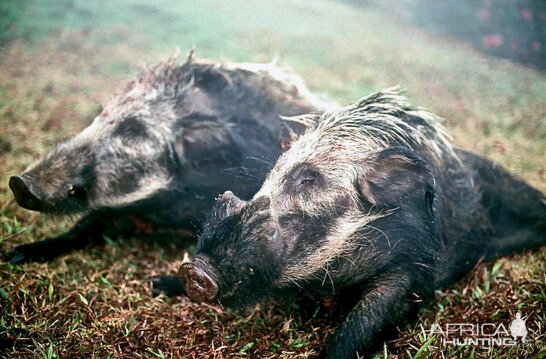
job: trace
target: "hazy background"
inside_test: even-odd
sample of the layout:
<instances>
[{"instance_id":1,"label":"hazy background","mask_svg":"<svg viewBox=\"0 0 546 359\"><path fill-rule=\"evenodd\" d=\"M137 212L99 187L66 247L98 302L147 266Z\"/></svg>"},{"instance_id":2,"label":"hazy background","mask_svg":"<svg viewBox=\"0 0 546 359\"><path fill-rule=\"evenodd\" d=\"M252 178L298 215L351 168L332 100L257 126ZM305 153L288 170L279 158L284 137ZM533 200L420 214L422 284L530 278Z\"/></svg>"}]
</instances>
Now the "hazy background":
<instances>
[{"instance_id":1,"label":"hazy background","mask_svg":"<svg viewBox=\"0 0 546 359\"><path fill-rule=\"evenodd\" d=\"M527 22L521 12L523 1L501 1L505 6L494 6L485 1L334 1L202 1L196 2L168 1L91 1L54 0L50 1L4 1L0 4L2 25L6 31L1 31L2 95L5 103L14 99L10 90L27 92L17 107L18 116L27 116L29 111L46 120L45 127L70 133L81 127L78 123L94 112L97 104L105 101L138 71L138 65L156 63L178 50L182 58L194 46L197 56L228 61L271 61L275 56L301 74L313 90L325 93L346 104L375 90L398 84L407 89L410 99L446 117L457 142L502 161L514 170L527 173L536 185L541 186L544 178L539 163L528 158L545 153L545 106L546 80L543 72L497 57L489 57L479 50L485 36L493 36L488 42L507 44L520 34L522 44L538 41L543 55L545 37L519 30L520 21ZM478 24L489 20L501 10L509 13L503 19L517 18L519 22L496 22L497 27L490 30L478 28ZM545 8L540 1L525 1L543 9L523 8L530 12L533 26L544 25ZM47 131L47 138L55 135L54 131ZM474 38L467 34L474 28ZM462 9L469 2L475 4Z\"/></svg>"}]
</instances>

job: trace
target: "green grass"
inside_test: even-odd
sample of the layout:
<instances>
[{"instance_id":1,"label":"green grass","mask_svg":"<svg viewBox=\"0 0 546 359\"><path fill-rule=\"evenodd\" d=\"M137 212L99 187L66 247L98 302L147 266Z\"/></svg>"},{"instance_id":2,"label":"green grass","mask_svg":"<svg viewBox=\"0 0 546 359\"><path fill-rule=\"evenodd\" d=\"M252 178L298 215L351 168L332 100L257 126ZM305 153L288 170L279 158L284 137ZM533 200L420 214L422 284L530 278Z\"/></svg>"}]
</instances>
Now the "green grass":
<instances>
[{"instance_id":1,"label":"green grass","mask_svg":"<svg viewBox=\"0 0 546 359\"><path fill-rule=\"evenodd\" d=\"M328 1L227 2L131 1L51 1L5 2L0 7L5 20L0 21L0 158L0 254L13 246L66 231L74 219L55 218L17 208L6 185L9 176L19 172L63 137L80 131L114 92L122 89L141 64L159 62L179 48L182 56L195 45L199 57L237 61L269 61L275 56L298 71L314 91L325 93L345 104L381 88L401 84L413 101L445 117L455 143L496 160L543 191L545 190L546 118L546 75L504 60L487 57L452 39L433 37L410 26L384 9L352 7L349 3ZM333 329L333 322L319 316L305 323L291 304L268 306L250 315L231 312L218 307L194 304L183 298L151 298L147 277L174 272L183 256L174 248L165 248L133 239L66 255L47 264L36 263L14 266L0 262L0 358L4 349L10 357L109 357L179 357L190 354L199 357L313 357ZM410 328L400 328L399 339L386 343L378 357L399 358L409 357L430 358L452 357L501 358L536 356L545 350L543 325L545 318L544 270L545 248L491 264L481 265L454 287L437 293L436 302L421 312L418 322ZM534 345L515 353L502 349L490 351L445 347L427 332L433 322L478 322L489 316L506 324L518 308L531 314Z\"/></svg>"}]
</instances>

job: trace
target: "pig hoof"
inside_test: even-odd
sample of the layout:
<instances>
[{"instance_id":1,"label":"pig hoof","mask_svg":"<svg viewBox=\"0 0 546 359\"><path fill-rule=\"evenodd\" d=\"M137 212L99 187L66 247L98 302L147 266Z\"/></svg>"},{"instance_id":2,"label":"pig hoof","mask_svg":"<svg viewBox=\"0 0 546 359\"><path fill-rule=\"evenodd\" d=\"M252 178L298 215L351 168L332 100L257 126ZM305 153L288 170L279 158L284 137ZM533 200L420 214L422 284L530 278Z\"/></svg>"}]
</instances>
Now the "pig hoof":
<instances>
[{"instance_id":1,"label":"pig hoof","mask_svg":"<svg viewBox=\"0 0 546 359\"><path fill-rule=\"evenodd\" d=\"M14 248L7 252L5 259L7 263L14 264L18 264L27 262L36 261L40 259L40 257L34 254L31 247L29 249L29 245L21 245Z\"/></svg>"},{"instance_id":2,"label":"pig hoof","mask_svg":"<svg viewBox=\"0 0 546 359\"><path fill-rule=\"evenodd\" d=\"M6 262L12 264L18 264L23 262L28 261L28 259L24 253L17 250L17 248L14 248L7 253L6 258Z\"/></svg>"},{"instance_id":3,"label":"pig hoof","mask_svg":"<svg viewBox=\"0 0 546 359\"><path fill-rule=\"evenodd\" d=\"M171 276L162 276L158 277L154 277L149 279L152 284L152 295L155 297L162 293L169 297L176 296L176 295L185 294L185 290L177 277Z\"/></svg>"},{"instance_id":4,"label":"pig hoof","mask_svg":"<svg viewBox=\"0 0 546 359\"><path fill-rule=\"evenodd\" d=\"M47 257L47 253L42 246L37 246L36 243L29 243L31 244L21 245L16 247L10 250L6 255L6 262L13 264L18 264L26 262L39 261L44 261Z\"/></svg>"}]
</instances>

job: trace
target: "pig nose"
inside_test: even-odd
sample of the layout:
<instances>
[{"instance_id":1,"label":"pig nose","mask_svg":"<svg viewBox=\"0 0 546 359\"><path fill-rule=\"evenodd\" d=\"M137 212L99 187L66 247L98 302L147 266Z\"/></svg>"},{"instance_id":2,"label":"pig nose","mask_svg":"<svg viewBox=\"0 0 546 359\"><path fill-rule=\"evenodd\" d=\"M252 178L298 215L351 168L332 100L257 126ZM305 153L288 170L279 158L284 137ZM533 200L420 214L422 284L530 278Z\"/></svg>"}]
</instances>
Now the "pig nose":
<instances>
[{"instance_id":1,"label":"pig nose","mask_svg":"<svg viewBox=\"0 0 546 359\"><path fill-rule=\"evenodd\" d=\"M183 263L178 270L178 276L189 297L198 302L211 302L216 296L218 289L218 287L214 280L200 267L192 263Z\"/></svg>"},{"instance_id":2,"label":"pig nose","mask_svg":"<svg viewBox=\"0 0 546 359\"><path fill-rule=\"evenodd\" d=\"M42 201L36 194L32 192L27 182L23 177L19 176L11 176L9 182L9 186L12 191L17 202L21 207L31 210L35 210L39 211L42 207Z\"/></svg>"}]
</instances>

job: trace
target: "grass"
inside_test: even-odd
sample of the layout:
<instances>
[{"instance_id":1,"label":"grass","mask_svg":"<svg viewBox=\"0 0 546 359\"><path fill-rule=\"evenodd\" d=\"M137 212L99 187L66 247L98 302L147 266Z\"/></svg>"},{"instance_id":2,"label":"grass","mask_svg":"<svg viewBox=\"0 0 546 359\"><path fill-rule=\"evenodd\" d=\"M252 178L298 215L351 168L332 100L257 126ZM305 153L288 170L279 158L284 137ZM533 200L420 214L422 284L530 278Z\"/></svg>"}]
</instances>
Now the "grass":
<instances>
[{"instance_id":1,"label":"grass","mask_svg":"<svg viewBox=\"0 0 546 359\"><path fill-rule=\"evenodd\" d=\"M369 8L356 8L347 3L326 1L231 2L209 1L182 4L175 0L105 2L50 1L28 1L22 8L17 1L4 1L0 8L5 19L0 22L0 142L0 254L13 246L66 231L74 218L55 218L17 208L7 187L8 176L18 173L62 138L81 130L115 91L122 89L142 63L154 63L170 55L178 46L183 54L195 45L199 57L245 61L270 61L275 55L298 71L314 91L325 93L345 104L376 90L400 83L412 100L445 117L456 144L492 158L545 192L546 114L546 75L505 60L487 57L450 38L435 38L384 12ZM194 304L184 297L152 299L147 278L175 271L183 256L174 246L164 247L135 238L63 256L47 264L0 265L0 356L15 358L84 358L269 357L297 358L314 357L335 326L327 317L319 316L305 322L292 302L266 307L250 314L234 313L215 306ZM545 288L544 270L546 248L481 265L453 287L436 293L436 301L421 312L415 324L399 328L399 338L385 343L378 358L446 358L457 357L492 358L536 357L544 354ZM501 347L489 350L447 346L427 333L433 323L482 322L488 319L507 325L519 308L528 317L529 345L513 349Z\"/></svg>"}]
</instances>

